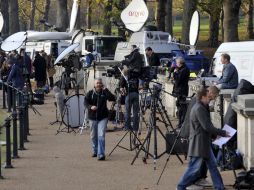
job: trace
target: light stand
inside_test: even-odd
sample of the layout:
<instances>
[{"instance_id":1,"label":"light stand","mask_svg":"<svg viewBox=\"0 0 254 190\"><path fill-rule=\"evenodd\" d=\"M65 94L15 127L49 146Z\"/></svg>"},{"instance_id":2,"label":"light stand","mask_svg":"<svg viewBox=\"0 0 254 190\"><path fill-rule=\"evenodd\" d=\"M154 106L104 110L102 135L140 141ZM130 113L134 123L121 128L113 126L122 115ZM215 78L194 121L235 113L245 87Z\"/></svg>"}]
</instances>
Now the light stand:
<instances>
[{"instance_id":1,"label":"light stand","mask_svg":"<svg viewBox=\"0 0 254 190\"><path fill-rule=\"evenodd\" d=\"M54 124L62 122L58 119L58 111L57 104L58 103L54 102L55 107L56 107L55 111L56 115L55 113L56 120L52 122L50 122L50 125L54 125Z\"/></svg>"}]
</instances>

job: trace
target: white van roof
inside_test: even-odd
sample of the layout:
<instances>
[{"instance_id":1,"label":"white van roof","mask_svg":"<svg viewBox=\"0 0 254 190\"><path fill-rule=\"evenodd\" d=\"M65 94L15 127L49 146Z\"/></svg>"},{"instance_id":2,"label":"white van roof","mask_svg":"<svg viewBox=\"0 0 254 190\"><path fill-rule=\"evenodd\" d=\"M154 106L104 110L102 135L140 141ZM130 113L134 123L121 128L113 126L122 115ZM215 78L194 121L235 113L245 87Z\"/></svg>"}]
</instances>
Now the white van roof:
<instances>
[{"instance_id":1,"label":"white van roof","mask_svg":"<svg viewBox=\"0 0 254 190\"><path fill-rule=\"evenodd\" d=\"M229 52L230 55L230 52L253 52L254 50L254 41L244 41L242 42L226 42L221 44L217 50L216 53L224 53Z\"/></svg>"}]
</instances>

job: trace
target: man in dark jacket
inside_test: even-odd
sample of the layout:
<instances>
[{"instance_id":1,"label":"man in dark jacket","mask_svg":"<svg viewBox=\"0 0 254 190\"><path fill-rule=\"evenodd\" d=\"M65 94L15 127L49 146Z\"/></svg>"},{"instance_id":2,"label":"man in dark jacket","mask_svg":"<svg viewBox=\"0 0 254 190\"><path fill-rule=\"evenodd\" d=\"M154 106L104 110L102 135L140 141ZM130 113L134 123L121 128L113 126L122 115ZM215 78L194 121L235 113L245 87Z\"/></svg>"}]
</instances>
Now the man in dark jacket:
<instances>
[{"instance_id":1,"label":"man in dark jacket","mask_svg":"<svg viewBox=\"0 0 254 190\"><path fill-rule=\"evenodd\" d=\"M22 66L20 61L18 61L18 58L11 58L10 60L12 63L13 64L7 80L8 83L12 83L12 86L20 90L22 90L24 86L24 79L22 73Z\"/></svg>"},{"instance_id":2,"label":"man in dark jacket","mask_svg":"<svg viewBox=\"0 0 254 190\"><path fill-rule=\"evenodd\" d=\"M185 114L187 109L186 100L187 95L188 97L188 92L189 88L188 84L190 72L188 68L185 63L185 60L181 57L180 57L176 59L177 68L175 69L174 76L174 83L173 92L172 92L177 98L176 104L178 112L178 117L179 121L178 126L180 128L184 120Z\"/></svg>"},{"instance_id":3,"label":"man in dark jacket","mask_svg":"<svg viewBox=\"0 0 254 190\"><path fill-rule=\"evenodd\" d=\"M160 60L158 56L156 56L158 55L154 53L151 47L147 47L145 50L146 56L147 54L147 59L149 66L160 66Z\"/></svg>"},{"instance_id":4,"label":"man in dark jacket","mask_svg":"<svg viewBox=\"0 0 254 190\"><path fill-rule=\"evenodd\" d=\"M138 73L141 72L141 69L143 65L143 62L142 57L139 51L139 49L136 45L132 45L131 48L131 53L129 55L125 56L125 60L123 61L123 65L126 65L128 68L130 70Z\"/></svg>"},{"instance_id":5,"label":"man in dark jacket","mask_svg":"<svg viewBox=\"0 0 254 190\"><path fill-rule=\"evenodd\" d=\"M97 157L98 155L98 160L105 160L105 134L108 120L108 116L107 101L115 101L116 99L114 95L106 88L103 87L102 78L101 80L100 78L95 80L95 85L94 89L89 91L86 95L85 99L85 103L88 110L88 117L90 121L91 130L90 137L91 135L92 145L92 150L93 152L92 157Z\"/></svg>"},{"instance_id":6,"label":"man in dark jacket","mask_svg":"<svg viewBox=\"0 0 254 190\"><path fill-rule=\"evenodd\" d=\"M45 86L47 77L46 73L46 69L47 65L46 64L46 60L38 53L40 52L36 52L35 55L35 59L33 63L33 64L35 71L35 80L37 83L37 87L40 88L44 86Z\"/></svg>"},{"instance_id":7,"label":"man in dark jacket","mask_svg":"<svg viewBox=\"0 0 254 190\"><path fill-rule=\"evenodd\" d=\"M190 114L190 128L189 143L188 156L191 158L187 169L177 186L177 190L185 190L189 186L193 184L199 177L200 168L204 160L208 167L213 183L215 190L224 190L223 182L219 172L217 168L216 160L212 151L211 146L212 140L212 136L217 136L219 135L224 137L227 136L226 131L219 129L215 128L212 123L210 118L210 114L208 109L209 101L210 103L210 98L207 90L203 88L197 94L197 103L193 107Z\"/></svg>"}]
</instances>

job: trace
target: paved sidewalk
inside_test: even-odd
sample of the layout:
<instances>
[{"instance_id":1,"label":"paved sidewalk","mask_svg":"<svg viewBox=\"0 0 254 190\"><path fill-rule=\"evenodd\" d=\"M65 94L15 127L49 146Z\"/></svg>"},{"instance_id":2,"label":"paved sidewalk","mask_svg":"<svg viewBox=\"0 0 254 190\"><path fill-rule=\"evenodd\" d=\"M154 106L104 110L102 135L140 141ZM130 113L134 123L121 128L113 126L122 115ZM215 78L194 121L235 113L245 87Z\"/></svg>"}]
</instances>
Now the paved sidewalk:
<instances>
[{"instance_id":1,"label":"paved sidewalk","mask_svg":"<svg viewBox=\"0 0 254 190\"><path fill-rule=\"evenodd\" d=\"M185 169L187 161L183 166L174 155L172 156L162 177L160 184L156 185L157 180L166 161L167 155L162 156L156 163L156 170L154 170L153 159L149 159L147 164L143 164L141 155L132 166L130 164L136 152L131 152L118 148L113 153L110 157L106 156L106 161L97 161L97 159L91 157L89 138L89 131L84 131L83 135L71 133L72 134L62 133L55 135L58 128L58 124L52 126L48 123L55 120L55 111L53 94L49 94L46 98L45 104L40 106L35 106L43 116L35 115L30 108L30 120L31 136L28 137L30 142L25 144L27 150L23 151L19 151L20 158L13 160L14 169L3 169L4 180L0 180L0 190L94 190L160 190L174 190L177 182ZM108 154L120 138L125 134L122 130L118 132L108 132L106 135L106 150ZM233 173L230 171L222 172L222 176L228 189L234 189L229 186L234 183ZM165 143L159 135L158 139L159 152L165 149ZM121 145L128 146L128 138L126 137ZM153 143L150 148L153 150Z\"/></svg>"}]
</instances>

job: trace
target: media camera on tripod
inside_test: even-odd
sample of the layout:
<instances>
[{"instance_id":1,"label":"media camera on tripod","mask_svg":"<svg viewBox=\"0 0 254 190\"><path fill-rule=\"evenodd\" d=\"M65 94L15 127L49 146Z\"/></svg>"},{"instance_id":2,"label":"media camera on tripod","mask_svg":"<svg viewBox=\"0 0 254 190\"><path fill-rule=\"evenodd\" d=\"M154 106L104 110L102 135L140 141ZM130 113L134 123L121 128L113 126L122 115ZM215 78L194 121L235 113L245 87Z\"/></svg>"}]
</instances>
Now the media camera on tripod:
<instances>
[{"instance_id":1,"label":"media camera on tripod","mask_svg":"<svg viewBox=\"0 0 254 190\"><path fill-rule=\"evenodd\" d=\"M73 88L75 88L76 84L77 83L75 78L70 76L79 70L80 70L82 66L79 60L79 56L76 54L71 54L65 59L64 59L56 64L57 66L61 66L65 68L65 70L62 74L58 85L60 88L65 90L65 94L68 95L68 91L71 87L71 84L73 84Z\"/></svg>"}]
</instances>

